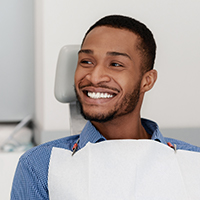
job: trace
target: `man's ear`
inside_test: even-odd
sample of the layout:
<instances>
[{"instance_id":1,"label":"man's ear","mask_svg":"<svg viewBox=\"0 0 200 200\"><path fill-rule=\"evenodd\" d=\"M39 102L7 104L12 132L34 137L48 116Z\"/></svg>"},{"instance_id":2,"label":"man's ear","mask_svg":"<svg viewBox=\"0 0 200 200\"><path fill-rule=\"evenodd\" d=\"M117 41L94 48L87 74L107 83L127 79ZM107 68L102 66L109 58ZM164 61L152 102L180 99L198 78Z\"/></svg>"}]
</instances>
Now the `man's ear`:
<instances>
[{"instance_id":1,"label":"man's ear","mask_svg":"<svg viewBox=\"0 0 200 200\"><path fill-rule=\"evenodd\" d=\"M145 92L144 93L150 90L154 85L157 79L157 71L153 69L154 70L151 70L145 73L143 76L141 83L141 92Z\"/></svg>"}]
</instances>

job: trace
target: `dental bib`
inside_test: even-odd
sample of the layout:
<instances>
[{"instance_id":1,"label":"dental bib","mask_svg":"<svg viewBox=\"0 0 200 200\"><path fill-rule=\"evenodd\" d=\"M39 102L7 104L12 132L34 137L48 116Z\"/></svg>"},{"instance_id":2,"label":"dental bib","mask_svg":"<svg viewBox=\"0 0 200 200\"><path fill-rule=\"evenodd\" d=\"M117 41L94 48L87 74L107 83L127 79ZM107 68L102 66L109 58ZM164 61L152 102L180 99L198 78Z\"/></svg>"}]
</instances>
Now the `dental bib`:
<instances>
[{"instance_id":1,"label":"dental bib","mask_svg":"<svg viewBox=\"0 0 200 200\"><path fill-rule=\"evenodd\" d=\"M190 200L195 200L200 199L200 153L181 150L176 151L168 146L158 142L150 140L110 140L94 144L89 143L72 156L72 151L59 148L53 148L52 151L49 165L48 184L50 200L137 200Z\"/></svg>"}]
</instances>

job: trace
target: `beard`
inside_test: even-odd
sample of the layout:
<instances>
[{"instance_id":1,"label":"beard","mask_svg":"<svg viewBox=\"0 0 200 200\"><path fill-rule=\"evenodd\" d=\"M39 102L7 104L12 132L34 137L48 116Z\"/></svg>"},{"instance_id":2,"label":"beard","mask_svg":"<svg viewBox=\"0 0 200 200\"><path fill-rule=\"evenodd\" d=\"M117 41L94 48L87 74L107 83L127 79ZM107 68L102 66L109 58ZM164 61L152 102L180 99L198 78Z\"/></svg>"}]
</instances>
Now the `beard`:
<instances>
[{"instance_id":1,"label":"beard","mask_svg":"<svg viewBox=\"0 0 200 200\"><path fill-rule=\"evenodd\" d=\"M102 123L110 121L116 118L130 113L134 111L136 106L137 106L140 96L140 88L141 80L139 80L134 89L131 93L125 95L122 100L120 106L119 104L115 105L113 109L111 109L108 113L104 114L101 113L97 114L92 114L84 110L81 101L81 99L76 90L76 87L75 90L76 95L78 102L78 107L80 108L80 112L83 117L87 120L91 121L98 122ZM92 111L92 106L91 109Z\"/></svg>"}]
</instances>

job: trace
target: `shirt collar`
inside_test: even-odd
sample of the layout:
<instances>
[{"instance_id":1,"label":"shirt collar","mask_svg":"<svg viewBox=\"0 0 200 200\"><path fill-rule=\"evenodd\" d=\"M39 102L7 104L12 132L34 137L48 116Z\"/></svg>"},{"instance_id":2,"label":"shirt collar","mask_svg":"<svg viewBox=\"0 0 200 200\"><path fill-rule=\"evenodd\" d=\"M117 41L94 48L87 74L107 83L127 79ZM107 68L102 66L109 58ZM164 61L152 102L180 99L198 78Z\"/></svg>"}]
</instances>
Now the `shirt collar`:
<instances>
[{"instance_id":1,"label":"shirt collar","mask_svg":"<svg viewBox=\"0 0 200 200\"><path fill-rule=\"evenodd\" d=\"M155 140L160 142L164 144L167 144L164 138L159 129L158 125L154 122L150 120L142 118L141 120L142 124L145 129L147 133L151 135L151 140Z\"/></svg>"},{"instance_id":2,"label":"shirt collar","mask_svg":"<svg viewBox=\"0 0 200 200\"><path fill-rule=\"evenodd\" d=\"M94 143L106 140L92 124L90 121L88 121L85 126L80 135L79 148L83 148L88 142ZM142 118L141 121L143 126L147 132L147 133L151 135L151 139L154 140L158 141L162 143L166 144L166 142L164 138L159 129L158 125L154 122L153 121Z\"/></svg>"},{"instance_id":3,"label":"shirt collar","mask_svg":"<svg viewBox=\"0 0 200 200\"><path fill-rule=\"evenodd\" d=\"M88 121L85 126L80 135L79 147L82 148L89 142L94 143L106 140L105 137L102 136L99 132L92 124L90 121Z\"/></svg>"}]
</instances>

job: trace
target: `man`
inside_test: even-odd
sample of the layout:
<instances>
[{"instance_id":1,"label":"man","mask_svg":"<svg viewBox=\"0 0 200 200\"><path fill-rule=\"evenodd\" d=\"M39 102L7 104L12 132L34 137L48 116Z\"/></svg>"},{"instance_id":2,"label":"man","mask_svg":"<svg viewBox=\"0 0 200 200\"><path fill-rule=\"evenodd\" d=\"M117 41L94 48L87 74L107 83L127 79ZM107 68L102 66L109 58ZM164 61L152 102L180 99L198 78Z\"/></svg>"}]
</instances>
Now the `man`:
<instances>
[{"instance_id":1,"label":"man","mask_svg":"<svg viewBox=\"0 0 200 200\"><path fill-rule=\"evenodd\" d=\"M72 136L47 143L32 149L24 154L21 158L18 165L15 176L11 195L11 199L49 199L48 184L48 171L52 147L56 147L70 150L75 152L84 147L88 142L95 143L115 139L151 139L170 146L176 145L176 149L182 149L200 152L200 148L181 141L163 137L158 128L157 124L153 122L140 117L140 111L144 95L148 91L153 87L157 77L157 72L153 68L155 57L156 45L151 31L143 24L131 18L127 17L114 15L105 17L96 22L88 31L85 36L82 43L81 49L78 54L78 61L75 76L75 89L78 101L80 103L82 115L89 120L80 135Z\"/></svg>"}]
</instances>

